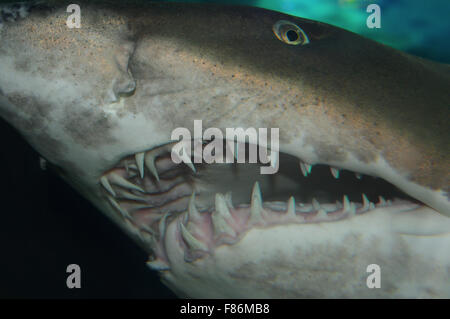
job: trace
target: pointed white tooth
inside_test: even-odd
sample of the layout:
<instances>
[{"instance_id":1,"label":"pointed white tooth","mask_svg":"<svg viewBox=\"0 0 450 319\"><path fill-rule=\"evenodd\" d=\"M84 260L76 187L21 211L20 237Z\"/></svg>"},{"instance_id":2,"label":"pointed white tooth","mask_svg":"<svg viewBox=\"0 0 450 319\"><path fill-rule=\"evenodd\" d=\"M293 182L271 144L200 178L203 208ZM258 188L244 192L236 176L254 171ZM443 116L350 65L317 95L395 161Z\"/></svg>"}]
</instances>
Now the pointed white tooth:
<instances>
[{"instance_id":1,"label":"pointed white tooth","mask_svg":"<svg viewBox=\"0 0 450 319\"><path fill-rule=\"evenodd\" d=\"M369 204L369 210L371 210L375 209L375 204L371 202Z\"/></svg>"},{"instance_id":2,"label":"pointed white tooth","mask_svg":"<svg viewBox=\"0 0 450 319\"><path fill-rule=\"evenodd\" d=\"M328 217L327 212L323 209L319 209L315 217L318 219L324 219Z\"/></svg>"},{"instance_id":3,"label":"pointed white tooth","mask_svg":"<svg viewBox=\"0 0 450 319\"><path fill-rule=\"evenodd\" d=\"M124 218L128 218L131 219L131 217L128 212L119 205L115 200L115 199L108 195L107 197L110 202L114 208L116 208L121 214Z\"/></svg>"},{"instance_id":4,"label":"pointed white tooth","mask_svg":"<svg viewBox=\"0 0 450 319\"><path fill-rule=\"evenodd\" d=\"M170 268L168 264L160 259L156 259L152 261L149 261L146 263L149 268L153 270L158 271L170 270Z\"/></svg>"},{"instance_id":5,"label":"pointed white tooth","mask_svg":"<svg viewBox=\"0 0 450 319\"><path fill-rule=\"evenodd\" d=\"M227 207L224 197L220 194L216 194L215 206L215 210L212 215L212 221L214 229L216 235L225 234L235 238L236 235L235 231L232 228L226 221L232 219L231 215Z\"/></svg>"},{"instance_id":6,"label":"pointed white tooth","mask_svg":"<svg viewBox=\"0 0 450 319\"><path fill-rule=\"evenodd\" d=\"M185 163L195 174L196 172L196 170L194 164L191 162L187 162L189 163Z\"/></svg>"},{"instance_id":7,"label":"pointed white tooth","mask_svg":"<svg viewBox=\"0 0 450 319\"><path fill-rule=\"evenodd\" d=\"M144 161L145 153L142 152L140 153L135 154L135 159L140 175L141 179L145 178L144 177Z\"/></svg>"},{"instance_id":8,"label":"pointed white tooth","mask_svg":"<svg viewBox=\"0 0 450 319\"><path fill-rule=\"evenodd\" d=\"M307 178L308 174L305 164L302 162L300 162L300 168L305 178L306 176Z\"/></svg>"},{"instance_id":9,"label":"pointed white tooth","mask_svg":"<svg viewBox=\"0 0 450 319\"><path fill-rule=\"evenodd\" d=\"M155 164L155 158L156 158L151 152L147 152L145 155L144 160L145 165L155 178L158 182L160 181L157 170Z\"/></svg>"},{"instance_id":10,"label":"pointed white tooth","mask_svg":"<svg viewBox=\"0 0 450 319\"><path fill-rule=\"evenodd\" d=\"M343 208L343 204L339 201L337 200L335 205L336 207L336 209L342 209Z\"/></svg>"},{"instance_id":11,"label":"pointed white tooth","mask_svg":"<svg viewBox=\"0 0 450 319\"><path fill-rule=\"evenodd\" d=\"M343 200L343 208L345 212L349 212L350 210L350 203L348 198L347 195L344 195Z\"/></svg>"},{"instance_id":12,"label":"pointed white tooth","mask_svg":"<svg viewBox=\"0 0 450 319\"><path fill-rule=\"evenodd\" d=\"M365 210L369 209L370 205L370 202L365 194L363 192L362 196L363 202L363 210Z\"/></svg>"},{"instance_id":13,"label":"pointed white tooth","mask_svg":"<svg viewBox=\"0 0 450 319\"><path fill-rule=\"evenodd\" d=\"M102 185L112 196L116 197L116 193L115 192L111 186L109 182L107 177L106 176L102 176L104 177L101 177L100 181Z\"/></svg>"},{"instance_id":14,"label":"pointed white tooth","mask_svg":"<svg viewBox=\"0 0 450 319\"><path fill-rule=\"evenodd\" d=\"M216 194L215 201L215 209L221 216L227 220L231 220L232 218L228 207L224 197L222 194Z\"/></svg>"},{"instance_id":15,"label":"pointed white tooth","mask_svg":"<svg viewBox=\"0 0 450 319\"><path fill-rule=\"evenodd\" d=\"M183 162L184 163L195 173L196 173L196 171L195 167L192 162L190 157L189 156L187 152L187 150L185 146L183 146L182 154L177 154L177 155Z\"/></svg>"},{"instance_id":16,"label":"pointed white tooth","mask_svg":"<svg viewBox=\"0 0 450 319\"><path fill-rule=\"evenodd\" d=\"M140 192L145 193L145 191L140 187L132 183L125 179L121 176L113 172L108 175L110 181L114 184L128 189L140 191Z\"/></svg>"},{"instance_id":17,"label":"pointed white tooth","mask_svg":"<svg viewBox=\"0 0 450 319\"><path fill-rule=\"evenodd\" d=\"M340 170L336 168L332 167L330 167L331 173L335 179L338 179L340 174Z\"/></svg>"},{"instance_id":18,"label":"pointed white tooth","mask_svg":"<svg viewBox=\"0 0 450 319\"><path fill-rule=\"evenodd\" d=\"M383 206L385 206L387 203L383 196L379 196L379 201L378 205Z\"/></svg>"},{"instance_id":19,"label":"pointed white tooth","mask_svg":"<svg viewBox=\"0 0 450 319\"><path fill-rule=\"evenodd\" d=\"M287 215L290 217L296 217L296 209L295 198L292 196L291 196L288 201L287 210Z\"/></svg>"},{"instance_id":20,"label":"pointed white tooth","mask_svg":"<svg viewBox=\"0 0 450 319\"><path fill-rule=\"evenodd\" d=\"M256 182L255 183L253 187L251 199L250 221L252 224L261 222L263 221L262 212L262 197L259 184L260 183Z\"/></svg>"},{"instance_id":21,"label":"pointed white tooth","mask_svg":"<svg viewBox=\"0 0 450 319\"><path fill-rule=\"evenodd\" d=\"M181 234L185 242L189 248L193 250L197 250L208 251L208 249L207 245L193 236L185 227L181 222L180 225Z\"/></svg>"},{"instance_id":22,"label":"pointed white tooth","mask_svg":"<svg viewBox=\"0 0 450 319\"><path fill-rule=\"evenodd\" d=\"M314 198L313 197L312 204L313 206L316 211L319 211L321 208L320 203Z\"/></svg>"},{"instance_id":23,"label":"pointed white tooth","mask_svg":"<svg viewBox=\"0 0 450 319\"><path fill-rule=\"evenodd\" d=\"M312 165L308 164L304 162L300 161L300 167L302 172L305 177L307 177L309 173L310 174L312 169Z\"/></svg>"},{"instance_id":24,"label":"pointed white tooth","mask_svg":"<svg viewBox=\"0 0 450 319\"><path fill-rule=\"evenodd\" d=\"M146 202L146 200L144 197L138 196L124 190L118 190L118 197L126 199L131 200L142 202Z\"/></svg>"},{"instance_id":25,"label":"pointed white tooth","mask_svg":"<svg viewBox=\"0 0 450 319\"><path fill-rule=\"evenodd\" d=\"M189 219L189 220L196 221L201 219L201 216L196 207L195 202L195 192L193 192L189 201L188 207Z\"/></svg>"},{"instance_id":26,"label":"pointed white tooth","mask_svg":"<svg viewBox=\"0 0 450 319\"><path fill-rule=\"evenodd\" d=\"M312 165L308 164L309 163L304 163L305 165L306 170L308 174L310 174L312 169Z\"/></svg>"},{"instance_id":27,"label":"pointed white tooth","mask_svg":"<svg viewBox=\"0 0 450 319\"><path fill-rule=\"evenodd\" d=\"M392 201L391 200L387 200L386 203L387 206L391 206L392 205Z\"/></svg>"},{"instance_id":28,"label":"pointed white tooth","mask_svg":"<svg viewBox=\"0 0 450 319\"><path fill-rule=\"evenodd\" d=\"M360 180L362 177L362 175L358 173L355 173L356 178Z\"/></svg>"}]
</instances>

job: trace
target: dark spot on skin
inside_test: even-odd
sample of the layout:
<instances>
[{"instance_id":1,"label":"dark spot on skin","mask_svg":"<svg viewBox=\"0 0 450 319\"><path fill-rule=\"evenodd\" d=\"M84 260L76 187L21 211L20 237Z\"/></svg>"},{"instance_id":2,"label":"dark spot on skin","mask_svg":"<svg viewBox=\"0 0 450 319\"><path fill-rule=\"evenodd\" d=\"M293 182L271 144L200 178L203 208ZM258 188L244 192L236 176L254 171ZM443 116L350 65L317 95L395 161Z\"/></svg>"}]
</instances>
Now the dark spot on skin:
<instances>
[{"instance_id":1,"label":"dark spot on skin","mask_svg":"<svg viewBox=\"0 0 450 319\"><path fill-rule=\"evenodd\" d=\"M89 109L82 110L81 112L75 113L73 111L73 107L68 105L65 113L71 116L62 124L67 131L76 142L86 147L94 147L103 144L112 143L117 140L111 135L110 130L114 125L110 117L101 111L93 111Z\"/></svg>"},{"instance_id":2,"label":"dark spot on skin","mask_svg":"<svg viewBox=\"0 0 450 319\"><path fill-rule=\"evenodd\" d=\"M19 71L26 72L30 71L30 67L29 60L25 59L17 59L19 60L15 61L15 68Z\"/></svg>"}]
</instances>

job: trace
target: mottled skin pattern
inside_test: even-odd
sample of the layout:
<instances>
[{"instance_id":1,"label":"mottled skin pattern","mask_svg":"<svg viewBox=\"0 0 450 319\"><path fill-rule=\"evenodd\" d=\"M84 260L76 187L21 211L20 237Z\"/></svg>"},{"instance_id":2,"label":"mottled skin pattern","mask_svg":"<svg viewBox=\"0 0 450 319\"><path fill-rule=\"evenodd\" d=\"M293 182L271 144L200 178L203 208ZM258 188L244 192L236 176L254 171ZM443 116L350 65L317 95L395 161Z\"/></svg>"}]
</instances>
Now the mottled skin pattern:
<instances>
[{"instance_id":1,"label":"mottled skin pattern","mask_svg":"<svg viewBox=\"0 0 450 319\"><path fill-rule=\"evenodd\" d=\"M114 166L122 157L167 143L172 130L178 127L192 128L194 119L202 119L204 127L271 127L280 127L280 150L312 163L324 163L382 177L443 215L450 215L448 196L450 157L449 131L450 77L448 67L407 55L340 29L316 22L256 8L167 4L150 4L136 8L128 5L95 5L81 2L82 28L69 30L65 24L68 14L64 7L37 7L24 19L5 23L0 32L0 115L15 126L42 155L61 169L63 177L126 230L131 232L101 196L98 180L103 173ZM274 279L274 284L267 284L264 289L254 287L210 296L284 296L288 297L363 296L357 289L327 295L325 288L312 289L315 280L299 282L291 287ZM274 36L272 27L278 20L288 20L300 26L310 38L310 44L302 46L287 45ZM203 296L199 291L179 287L176 278L181 268L164 278L180 295ZM246 274L258 273L255 268L243 263L229 267L230 277L239 277L245 283ZM378 255L399 265L410 262L407 248L395 258ZM449 291L422 292L420 296L445 296ZM345 246L345 238L362 235L349 234L334 242ZM448 278L448 267L438 270L441 277ZM421 256L415 264L420 268L428 257ZM375 236L391 236L388 227ZM174 267L196 267L179 261ZM387 296L396 289L388 289L379 295ZM414 268L410 276L400 277L406 282L413 277ZM204 289L215 284L205 279ZM324 288L328 284L319 276L318 280ZM402 251L404 243L394 242ZM318 243L326 252L327 243ZM264 264L281 259L275 256ZM355 251L365 251L362 243ZM173 253L171 258L176 261L179 256ZM309 287L300 293L298 287ZM198 263L212 263L207 259ZM191 282L185 278L178 282ZM427 206L426 211L436 212Z\"/></svg>"}]
</instances>

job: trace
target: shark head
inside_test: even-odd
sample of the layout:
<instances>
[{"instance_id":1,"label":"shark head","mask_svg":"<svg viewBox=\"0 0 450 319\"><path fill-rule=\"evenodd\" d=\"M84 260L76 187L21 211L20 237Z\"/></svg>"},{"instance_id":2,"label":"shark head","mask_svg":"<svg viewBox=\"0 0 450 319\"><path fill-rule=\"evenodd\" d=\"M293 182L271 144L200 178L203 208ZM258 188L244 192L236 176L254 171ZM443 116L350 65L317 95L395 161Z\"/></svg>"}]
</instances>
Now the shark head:
<instances>
[{"instance_id":1,"label":"shark head","mask_svg":"<svg viewBox=\"0 0 450 319\"><path fill-rule=\"evenodd\" d=\"M181 4L148 4L137 7L80 2L81 28L68 28L67 5L3 5L0 26L0 116L13 125L42 156L57 169L61 176L137 241L150 255L149 267L160 272L163 281L182 297L308 297L449 296L450 243L449 158L448 127L450 74L448 66L422 60L329 25L258 8ZM213 140L232 143L226 129L277 129L277 146L271 139L271 163L275 174L260 174L262 163L175 162L172 154L177 142L172 133L181 127L192 133L200 120L203 129L200 141L193 135L182 142L198 146L202 155ZM369 265L378 265L382 273L383 287L371 290L366 280ZM245 135L237 140L242 151L268 146Z\"/></svg>"}]
</instances>

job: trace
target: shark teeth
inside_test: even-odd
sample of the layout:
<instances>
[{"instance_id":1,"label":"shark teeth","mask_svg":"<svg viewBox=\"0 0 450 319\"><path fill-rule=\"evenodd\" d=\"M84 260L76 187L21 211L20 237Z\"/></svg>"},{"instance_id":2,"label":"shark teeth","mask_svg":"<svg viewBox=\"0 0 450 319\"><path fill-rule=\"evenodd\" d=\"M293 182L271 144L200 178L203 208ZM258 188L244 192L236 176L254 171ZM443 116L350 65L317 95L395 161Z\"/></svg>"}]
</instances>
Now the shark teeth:
<instances>
[{"instance_id":1,"label":"shark teeth","mask_svg":"<svg viewBox=\"0 0 450 319\"><path fill-rule=\"evenodd\" d=\"M140 175L141 179L144 178L144 161L145 153L142 152L140 153L135 154L135 158L136 162Z\"/></svg>"},{"instance_id":2,"label":"shark teeth","mask_svg":"<svg viewBox=\"0 0 450 319\"><path fill-rule=\"evenodd\" d=\"M134 190L144 193L146 192L140 187L130 182L121 176L113 172L108 175L109 181L114 184L118 186L132 190Z\"/></svg>"},{"instance_id":3,"label":"shark teeth","mask_svg":"<svg viewBox=\"0 0 450 319\"><path fill-rule=\"evenodd\" d=\"M312 203L313 206L316 211L319 211L321 208L320 203L316 200L318 199L313 198Z\"/></svg>"},{"instance_id":4,"label":"shark teeth","mask_svg":"<svg viewBox=\"0 0 450 319\"><path fill-rule=\"evenodd\" d=\"M110 196L107 196L108 199L112 206L120 212L123 218L130 218L131 220L131 217L128 212L124 209L117 203L115 199Z\"/></svg>"},{"instance_id":5,"label":"shark teeth","mask_svg":"<svg viewBox=\"0 0 450 319\"><path fill-rule=\"evenodd\" d=\"M236 233L233 229L228 223L227 220L229 221L233 218L230 213L225 200L222 194L216 194L215 201L215 210L212 215L212 221L215 233L218 236L224 234L231 237L235 237Z\"/></svg>"},{"instance_id":6,"label":"shark teeth","mask_svg":"<svg viewBox=\"0 0 450 319\"><path fill-rule=\"evenodd\" d=\"M308 164L304 162L300 161L300 168L305 178L306 176L307 178L308 174L310 174L312 169L312 165Z\"/></svg>"},{"instance_id":7,"label":"shark teeth","mask_svg":"<svg viewBox=\"0 0 450 319\"><path fill-rule=\"evenodd\" d=\"M334 167L330 167L331 174L332 174L335 179L338 179L340 174L340 170Z\"/></svg>"},{"instance_id":8,"label":"shark teeth","mask_svg":"<svg viewBox=\"0 0 450 319\"><path fill-rule=\"evenodd\" d=\"M291 196L288 201L287 208L287 216L290 217L296 217L296 215L295 200L293 196Z\"/></svg>"},{"instance_id":9,"label":"shark teeth","mask_svg":"<svg viewBox=\"0 0 450 319\"><path fill-rule=\"evenodd\" d=\"M208 251L208 249L207 245L193 236L186 228L183 224L184 223L180 223L180 228L181 234L185 242L189 248L193 250L197 250Z\"/></svg>"},{"instance_id":10,"label":"shark teeth","mask_svg":"<svg viewBox=\"0 0 450 319\"><path fill-rule=\"evenodd\" d=\"M151 269L157 271L161 271L170 270L170 269L169 265L165 262L159 259L155 259L155 260L147 262L147 266Z\"/></svg>"},{"instance_id":11,"label":"shark teeth","mask_svg":"<svg viewBox=\"0 0 450 319\"><path fill-rule=\"evenodd\" d=\"M363 202L363 210L368 210L370 208L370 204L371 204L366 195L363 192L362 196Z\"/></svg>"},{"instance_id":12,"label":"shark teeth","mask_svg":"<svg viewBox=\"0 0 450 319\"><path fill-rule=\"evenodd\" d=\"M155 160L156 156L149 152L147 153L146 153L144 157L144 161L145 165L150 172L155 178L158 182L160 181L157 170L155 164Z\"/></svg>"},{"instance_id":13,"label":"shark teeth","mask_svg":"<svg viewBox=\"0 0 450 319\"><path fill-rule=\"evenodd\" d=\"M111 195L115 197L116 195L116 194L109 182L107 177L106 176L102 176L104 177L101 177L100 181L102 185Z\"/></svg>"},{"instance_id":14,"label":"shark teeth","mask_svg":"<svg viewBox=\"0 0 450 319\"><path fill-rule=\"evenodd\" d=\"M347 195L344 195L343 198L343 207L344 211L348 212L350 209L350 202Z\"/></svg>"},{"instance_id":15,"label":"shark teeth","mask_svg":"<svg viewBox=\"0 0 450 319\"><path fill-rule=\"evenodd\" d=\"M258 181L257 183L256 181L253 187L251 198L250 220L250 222L254 224L262 222L263 220L262 213L261 215L262 209L262 197L259 185Z\"/></svg>"},{"instance_id":16,"label":"shark teeth","mask_svg":"<svg viewBox=\"0 0 450 319\"><path fill-rule=\"evenodd\" d=\"M383 196L379 196L379 201L378 205L381 206L386 206L387 204L387 203Z\"/></svg>"}]
</instances>

